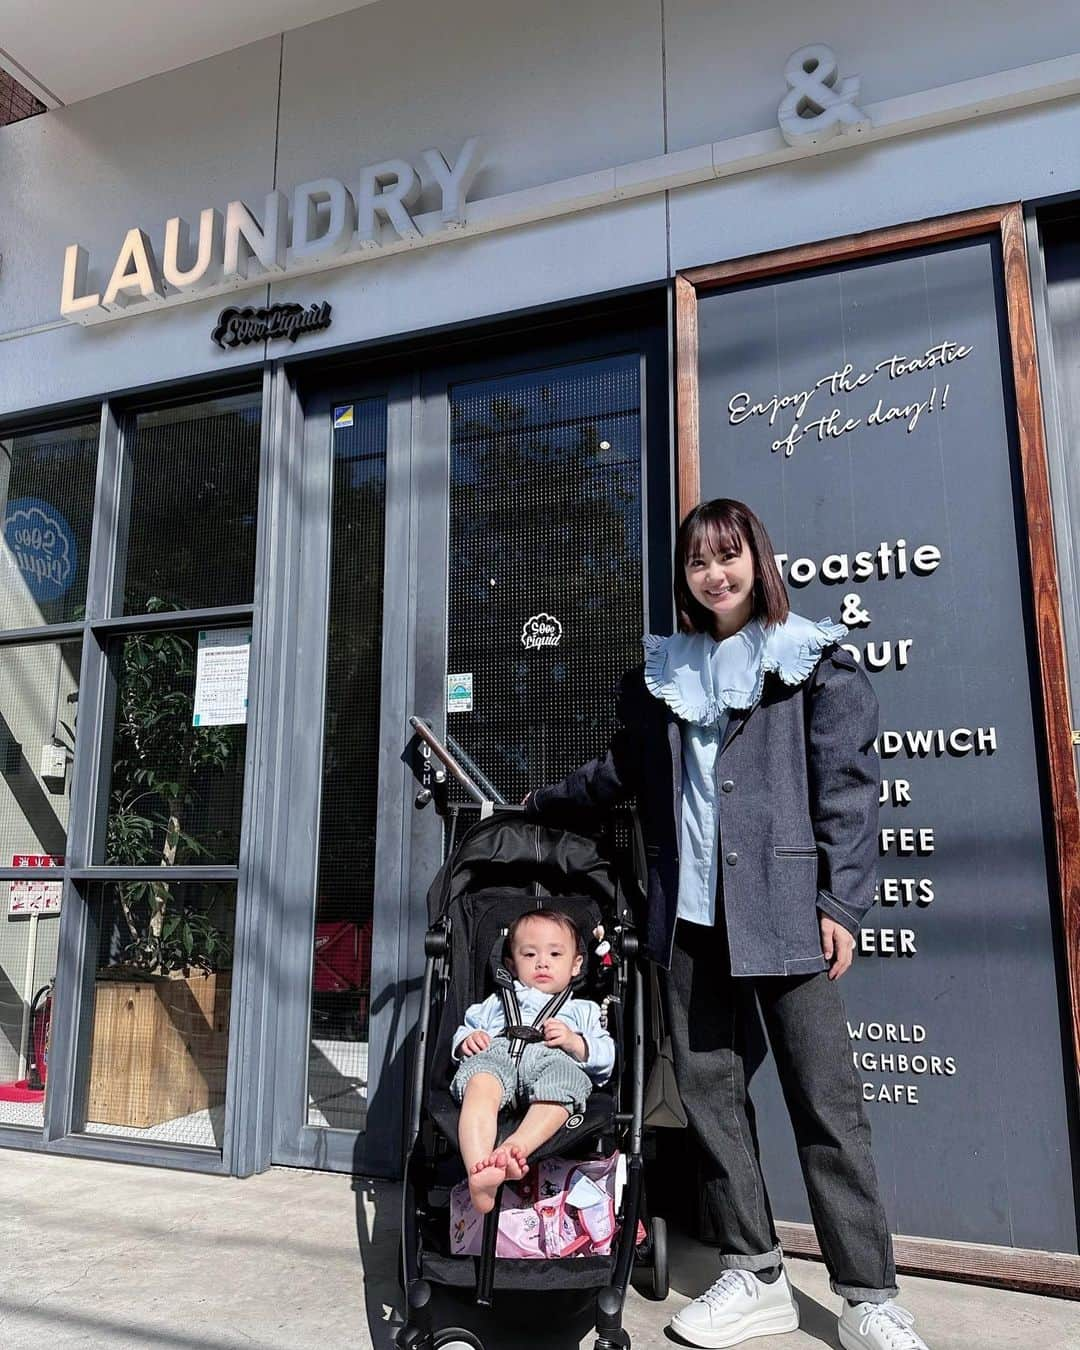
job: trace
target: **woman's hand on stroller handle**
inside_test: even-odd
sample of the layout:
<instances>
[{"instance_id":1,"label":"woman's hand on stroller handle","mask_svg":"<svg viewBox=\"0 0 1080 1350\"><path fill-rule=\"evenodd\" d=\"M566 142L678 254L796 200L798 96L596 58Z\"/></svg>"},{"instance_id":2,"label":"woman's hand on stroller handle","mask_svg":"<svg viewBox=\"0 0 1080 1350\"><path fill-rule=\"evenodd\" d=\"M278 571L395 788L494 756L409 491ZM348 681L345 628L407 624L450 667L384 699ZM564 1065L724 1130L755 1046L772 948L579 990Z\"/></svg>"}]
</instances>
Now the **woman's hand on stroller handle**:
<instances>
[{"instance_id":1,"label":"woman's hand on stroller handle","mask_svg":"<svg viewBox=\"0 0 1080 1350\"><path fill-rule=\"evenodd\" d=\"M458 1048L458 1054L462 1057L468 1057L486 1050L491 1044L491 1036L485 1030L477 1030L472 1032L463 1039Z\"/></svg>"}]
</instances>

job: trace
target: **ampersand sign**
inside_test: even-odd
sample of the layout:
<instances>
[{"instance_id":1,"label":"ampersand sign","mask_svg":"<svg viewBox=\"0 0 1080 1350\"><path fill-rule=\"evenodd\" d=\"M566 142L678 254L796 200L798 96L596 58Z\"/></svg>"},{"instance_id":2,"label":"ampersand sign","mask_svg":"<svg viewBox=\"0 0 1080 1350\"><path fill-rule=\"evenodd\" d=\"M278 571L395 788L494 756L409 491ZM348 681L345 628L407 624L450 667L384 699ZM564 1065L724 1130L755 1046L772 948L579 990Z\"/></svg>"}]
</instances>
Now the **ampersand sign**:
<instances>
[{"instance_id":1,"label":"ampersand sign","mask_svg":"<svg viewBox=\"0 0 1080 1350\"><path fill-rule=\"evenodd\" d=\"M824 44L810 44L793 53L785 67L785 77L791 87L779 106L778 115L780 129L787 143L795 147L813 147L821 144L838 134L858 133L870 128L870 120L855 102L860 92L860 77L852 76L839 79L837 58L831 48Z\"/></svg>"},{"instance_id":2,"label":"ampersand sign","mask_svg":"<svg viewBox=\"0 0 1080 1350\"><path fill-rule=\"evenodd\" d=\"M844 596L841 617L841 622L848 627L868 625L871 621L869 612L862 604L861 599L858 593L851 593Z\"/></svg>"}]
</instances>

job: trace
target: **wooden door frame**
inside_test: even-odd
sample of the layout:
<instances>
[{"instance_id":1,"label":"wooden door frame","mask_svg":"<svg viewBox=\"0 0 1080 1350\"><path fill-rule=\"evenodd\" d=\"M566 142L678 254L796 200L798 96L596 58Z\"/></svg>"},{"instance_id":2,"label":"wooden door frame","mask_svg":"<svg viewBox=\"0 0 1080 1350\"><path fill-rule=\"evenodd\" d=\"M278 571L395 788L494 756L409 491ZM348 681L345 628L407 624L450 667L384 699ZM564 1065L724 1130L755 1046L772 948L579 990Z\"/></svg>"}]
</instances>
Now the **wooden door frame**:
<instances>
[{"instance_id":1,"label":"wooden door frame","mask_svg":"<svg viewBox=\"0 0 1080 1350\"><path fill-rule=\"evenodd\" d=\"M1035 618L1045 738L1056 847L1056 867L1068 979L1068 995L1075 1064L1080 1071L1080 818L1049 479L1022 206L1012 203L809 244L682 271L674 278L676 341L676 468L679 520L700 500L700 475L697 306L699 296L732 285L979 235L997 235L1001 244ZM1080 1256L901 1236L896 1241L897 1267L909 1271L1080 1298ZM801 1255L821 1255L811 1226L802 1224L777 1224L785 1250Z\"/></svg>"}]
</instances>

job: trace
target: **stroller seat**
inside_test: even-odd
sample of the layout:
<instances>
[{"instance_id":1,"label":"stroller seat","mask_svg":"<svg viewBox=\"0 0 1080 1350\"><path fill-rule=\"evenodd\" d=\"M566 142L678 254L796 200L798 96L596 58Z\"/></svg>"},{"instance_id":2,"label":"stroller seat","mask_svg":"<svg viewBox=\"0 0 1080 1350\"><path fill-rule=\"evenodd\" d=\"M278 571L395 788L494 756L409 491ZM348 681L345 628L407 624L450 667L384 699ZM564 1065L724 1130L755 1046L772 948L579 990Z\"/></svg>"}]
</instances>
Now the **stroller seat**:
<instances>
[{"instance_id":1,"label":"stroller seat","mask_svg":"<svg viewBox=\"0 0 1080 1350\"><path fill-rule=\"evenodd\" d=\"M425 970L409 1120L402 1235L403 1274L410 1315L397 1340L402 1350L431 1345L431 1283L475 1288L476 1303L491 1307L494 1289L597 1290L597 1345L626 1347L630 1342L621 1326L622 1308L636 1247L643 1196L641 1152L644 1030L642 980L624 876L591 838L527 820L519 813L507 811L479 821L460 837L429 890ZM621 1196L616 1202L616 1235L610 1251L526 1259L496 1256L500 1206L485 1217L479 1257L451 1252L450 1193L465 1177L456 1142L460 1110L449 1089L457 1064L450 1050L467 1008L495 992L495 965L502 960L506 931L523 912L552 907L571 916L585 940L586 959L572 996L606 1005L606 1025L616 1045L616 1062L608 1082L593 1089L584 1105L531 1159L611 1160L617 1152L625 1159ZM497 1139L508 1137L524 1111L501 1112ZM596 952L599 925L613 948L610 963Z\"/></svg>"},{"instance_id":2,"label":"stroller seat","mask_svg":"<svg viewBox=\"0 0 1080 1350\"><path fill-rule=\"evenodd\" d=\"M614 1095L608 1087L594 1088L586 1102L584 1111L571 1115L565 1126L532 1155L533 1161L566 1153L573 1156L577 1147L593 1137L613 1131L615 1126L616 1105ZM459 1108L448 1089L433 1089L428 1102L428 1110L435 1123L448 1140L456 1146ZM497 1142L501 1143L513 1132L524 1115L524 1111L506 1111L500 1114Z\"/></svg>"},{"instance_id":3,"label":"stroller seat","mask_svg":"<svg viewBox=\"0 0 1080 1350\"><path fill-rule=\"evenodd\" d=\"M530 908L552 906L570 915L586 940L586 959L571 996L601 1003L614 989L594 953L596 939L591 936L603 919L598 904L586 896L522 896L520 891L486 887L467 897L460 920L470 924L470 951L468 990L462 994L465 1005L478 1002L495 991L494 966L501 961L506 934L513 921ZM619 1075L619 1056L608 1084L593 1087L583 1111L572 1114L564 1127L533 1154L536 1159L574 1152L587 1141L613 1129L617 1109L612 1084ZM456 1149L459 1109L450 1092L449 1083L458 1065L450 1054L452 1036L460 1022L444 1014L427 1101L429 1115L446 1138ZM498 1143L510 1135L524 1115L524 1106L499 1113ZM619 1048L620 1028L617 1021L610 1029Z\"/></svg>"}]
</instances>

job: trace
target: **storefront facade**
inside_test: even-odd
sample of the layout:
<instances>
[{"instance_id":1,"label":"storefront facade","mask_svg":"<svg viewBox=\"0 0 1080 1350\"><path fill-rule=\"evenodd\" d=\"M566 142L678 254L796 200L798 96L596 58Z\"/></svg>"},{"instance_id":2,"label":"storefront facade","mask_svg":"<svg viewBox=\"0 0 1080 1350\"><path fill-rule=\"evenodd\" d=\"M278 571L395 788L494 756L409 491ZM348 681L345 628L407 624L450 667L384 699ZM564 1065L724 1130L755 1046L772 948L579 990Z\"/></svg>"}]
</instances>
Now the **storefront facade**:
<instances>
[{"instance_id":1,"label":"storefront facade","mask_svg":"<svg viewBox=\"0 0 1080 1350\"><path fill-rule=\"evenodd\" d=\"M423 950L424 892L444 848L407 718L427 717L510 802L599 749L612 725L610 695L644 628L669 632L671 526L698 495L744 495L767 519L798 609L843 620L882 700L882 885L848 994L853 1049L906 1266L1078 1291L1076 1067L1080 909L1073 707L1080 691L1080 564L1074 550L1080 294L1080 17L1051 4L1037 25L1017 6L883 14L840 2L805 20L795 7L599 1L576 7L382 2L61 108L0 131L0 251L0 474L4 527L0 607L0 1043L0 1145L246 1175L278 1163L393 1176L400 1166L404 1072ZM805 1250L809 1217L766 1063L758 1114L786 1242Z\"/></svg>"}]
</instances>

